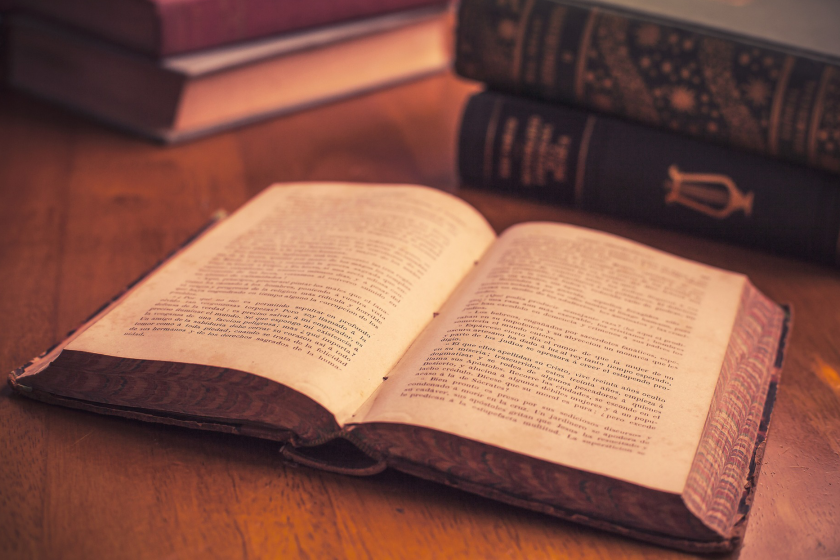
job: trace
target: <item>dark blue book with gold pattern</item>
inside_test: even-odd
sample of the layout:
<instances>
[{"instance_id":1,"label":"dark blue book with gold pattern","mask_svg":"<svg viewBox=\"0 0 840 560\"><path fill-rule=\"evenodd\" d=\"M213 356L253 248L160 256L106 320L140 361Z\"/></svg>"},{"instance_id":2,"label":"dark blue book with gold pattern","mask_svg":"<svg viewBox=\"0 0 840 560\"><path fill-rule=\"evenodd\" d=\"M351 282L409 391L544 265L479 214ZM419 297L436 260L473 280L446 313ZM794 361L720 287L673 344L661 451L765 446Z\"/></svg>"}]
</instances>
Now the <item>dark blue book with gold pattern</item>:
<instances>
[{"instance_id":1,"label":"dark blue book with gold pattern","mask_svg":"<svg viewBox=\"0 0 840 560\"><path fill-rule=\"evenodd\" d=\"M465 77L482 81L497 89L551 101L567 102L731 146L744 148L840 173L840 2L829 0L540 0L505 1L463 0L460 8L456 61L457 71Z\"/></svg>"}]
</instances>

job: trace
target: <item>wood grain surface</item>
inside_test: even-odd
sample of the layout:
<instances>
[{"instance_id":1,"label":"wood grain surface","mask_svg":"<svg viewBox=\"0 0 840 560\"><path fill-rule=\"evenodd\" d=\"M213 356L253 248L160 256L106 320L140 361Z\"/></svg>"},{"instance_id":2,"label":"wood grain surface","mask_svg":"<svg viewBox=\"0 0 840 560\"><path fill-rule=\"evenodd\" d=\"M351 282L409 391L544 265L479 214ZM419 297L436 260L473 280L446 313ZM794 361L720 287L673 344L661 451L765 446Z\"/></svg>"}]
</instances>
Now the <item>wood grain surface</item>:
<instances>
[{"instance_id":1,"label":"wood grain surface","mask_svg":"<svg viewBox=\"0 0 840 560\"><path fill-rule=\"evenodd\" d=\"M577 526L391 472L363 480L284 465L275 443L104 417L30 401L0 390L0 558L611 558L672 558L686 555ZM0 92L0 370L8 372L48 347L200 227L217 208L235 209L272 182L310 180L420 183L453 190L457 187L454 165L458 119L463 102L477 86L443 75L171 148L147 143L14 92ZM497 230L525 220L563 221L606 230L697 260L748 274L759 289L776 301L793 305L794 325L757 496L743 546L734 558L840 558L840 274L833 270L642 226L464 189L460 194L484 213Z\"/></svg>"}]
</instances>

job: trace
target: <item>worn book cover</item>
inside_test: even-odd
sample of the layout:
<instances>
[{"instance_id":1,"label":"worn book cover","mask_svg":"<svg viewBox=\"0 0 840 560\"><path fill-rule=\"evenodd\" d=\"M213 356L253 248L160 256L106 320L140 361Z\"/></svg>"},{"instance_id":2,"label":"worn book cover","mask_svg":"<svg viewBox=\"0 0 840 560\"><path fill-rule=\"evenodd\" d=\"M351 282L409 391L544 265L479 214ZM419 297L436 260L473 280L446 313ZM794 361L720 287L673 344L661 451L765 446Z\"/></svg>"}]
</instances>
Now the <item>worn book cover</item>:
<instances>
[{"instance_id":1,"label":"worn book cover","mask_svg":"<svg viewBox=\"0 0 840 560\"><path fill-rule=\"evenodd\" d=\"M459 134L459 172L462 182L470 186L573 207L730 242L832 266L840 266L840 181L835 174L697 140L670 132L562 104L553 104L513 95L485 92L472 96L465 106Z\"/></svg>"},{"instance_id":2,"label":"worn book cover","mask_svg":"<svg viewBox=\"0 0 840 560\"><path fill-rule=\"evenodd\" d=\"M840 4L831 0L808 0L794 3L783 0L703 0L675 2L664 0L528 0L514 3L465 0L461 3L457 41L456 70L462 75L512 93L574 104L730 146L735 146L840 173L840 37L836 30L840 15Z\"/></svg>"},{"instance_id":3,"label":"worn book cover","mask_svg":"<svg viewBox=\"0 0 840 560\"><path fill-rule=\"evenodd\" d=\"M11 385L22 395L86 410L184 426L258 436L282 442L288 459L333 471L371 474L390 467L516 505L661 544L694 551L726 550L736 546L742 532L778 377L787 324L787 312L761 294L746 277L676 257L612 235L557 223L522 223L497 235L478 212L452 195L416 185L366 186L328 183L275 186L190 243L116 299L55 348L10 375Z\"/></svg>"}]
</instances>

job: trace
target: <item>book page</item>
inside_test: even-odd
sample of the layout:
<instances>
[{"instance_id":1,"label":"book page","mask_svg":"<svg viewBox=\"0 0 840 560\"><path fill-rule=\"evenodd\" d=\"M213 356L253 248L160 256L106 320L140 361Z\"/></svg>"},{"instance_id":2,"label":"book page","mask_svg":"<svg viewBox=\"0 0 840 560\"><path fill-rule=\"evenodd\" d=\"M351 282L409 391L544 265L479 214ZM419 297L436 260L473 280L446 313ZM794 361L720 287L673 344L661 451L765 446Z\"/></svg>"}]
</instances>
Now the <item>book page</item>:
<instances>
[{"instance_id":1,"label":"book page","mask_svg":"<svg viewBox=\"0 0 840 560\"><path fill-rule=\"evenodd\" d=\"M331 411L340 423L365 401L496 237L482 216L461 200L427 187L330 184L299 184L269 188L149 277L112 311L70 343L68 349L128 358L161 360L231 368L263 376L300 391Z\"/></svg>"},{"instance_id":2,"label":"book page","mask_svg":"<svg viewBox=\"0 0 840 560\"><path fill-rule=\"evenodd\" d=\"M704 426L746 277L675 257L611 235L559 224L527 224L508 229L388 378L358 421L405 423L437 429L535 457L668 492L682 492Z\"/></svg>"}]
</instances>

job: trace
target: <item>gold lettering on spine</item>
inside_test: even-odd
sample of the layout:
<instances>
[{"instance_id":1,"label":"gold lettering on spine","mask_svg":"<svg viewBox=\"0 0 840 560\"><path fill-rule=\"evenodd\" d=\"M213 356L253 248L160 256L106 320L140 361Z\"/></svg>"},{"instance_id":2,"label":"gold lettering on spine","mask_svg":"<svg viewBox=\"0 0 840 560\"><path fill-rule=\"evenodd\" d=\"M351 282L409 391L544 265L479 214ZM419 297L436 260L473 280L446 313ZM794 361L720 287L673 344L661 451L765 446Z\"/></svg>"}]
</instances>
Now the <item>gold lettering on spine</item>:
<instances>
[{"instance_id":1,"label":"gold lettering on spine","mask_svg":"<svg viewBox=\"0 0 840 560\"><path fill-rule=\"evenodd\" d=\"M485 184L489 184L492 178L493 156L493 148L502 104L501 100L497 100L494 104L487 130L485 138L484 155L484 163L483 167Z\"/></svg>"},{"instance_id":2,"label":"gold lettering on spine","mask_svg":"<svg viewBox=\"0 0 840 560\"><path fill-rule=\"evenodd\" d=\"M552 143L551 139L554 133L554 126L550 124L544 124L541 133L535 175L538 186L545 186L547 182L547 175L550 173L553 177L554 181L559 182L565 181L567 172L569 151L571 144L571 137L567 135L563 135L558 138L556 143Z\"/></svg>"},{"instance_id":3,"label":"gold lettering on spine","mask_svg":"<svg viewBox=\"0 0 840 560\"><path fill-rule=\"evenodd\" d=\"M519 22L517 38L511 63L512 63L511 74L514 84L520 80L520 76L523 63L522 59L523 57L524 43L526 39L530 16L536 0L528 0L525 5Z\"/></svg>"},{"instance_id":4,"label":"gold lettering on spine","mask_svg":"<svg viewBox=\"0 0 840 560\"><path fill-rule=\"evenodd\" d=\"M525 131L525 143L523 148L523 152L521 170L521 181L524 186L530 186L534 183L534 179L532 171L534 160L534 156L538 141L538 137L539 131L542 125L542 119L537 115L533 115L528 119Z\"/></svg>"},{"instance_id":5,"label":"gold lettering on spine","mask_svg":"<svg viewBox=\"0 0 840 560\"><path fill-rule=\"evenodd\" d=\"M590 115L587 119L579 150L577 168L575 188L575 206L580 207L582 203L586 163L590 141L596 120L596 117Z\"/></svg>"},{"instance_id":6,"label":"gold lettering on spine","mask_svg":"<svg viewBox=\"0 0 840 560\"><path fill-rule=\"evenodd\" d=\"M820 120L822 119L824 106L824 99L827 86L835 70L834 66L826 66L823 71L811 116L807 146L807 157L809 163L814 164L818 163L817 152L817 136L819 129Z\"/></svg>"},{"instance_id":7,"label":"gold lettering on spine","mask_svg":"<svg viewBox=\"0 0 840 560\"><path fill-rule=\"evenodd\" d=\"M784 62L773 100L769 127L768 142L771 154L778 154L779 129L783 103L785 95L787 91L789 80L795 61L795 57L787 56Z\"/></svg>"},{"instance_id":8,"label":"gold lettering on spine","mask_svg":"<svg viewBox=\"0 0 840 560\"><path fill-rule=\"evenodd\" d=\"M584 79L588 54L591 43L591 39L594 27L599 14L599 10L592 9L587 19L581 41L576 64L574 90L575 88L575 99L582 100L584 96Z\"/></svg>"},{"instance_id":9,"label":"gold lettering on spine","mask_svg":"<svg viewBox=\"0 0 840 560\"><path fill-rule=\"evenodd\" d=\"M536 166L535 174L536 178L536 183L541 186L546 185L546 180L545 176L547 167L549 163L548 157L551 146L551 138L554 132L554 127L550 124L543 124L540 133L538 144Z\"/></svg>"},{"instance_id":10,"label":"gold lettering on spine","mask_svg":"<svg viewBox=\"0 0 840 560\"><path fill-rule=\"evenodd\" d=\"M512 154L516 132L519 122L516 117L508 117L505 123L502 138L501 154L499 156L499 177L505 179L509 179L511 175L512 165Z\"/></svg>"}]
</instances>

